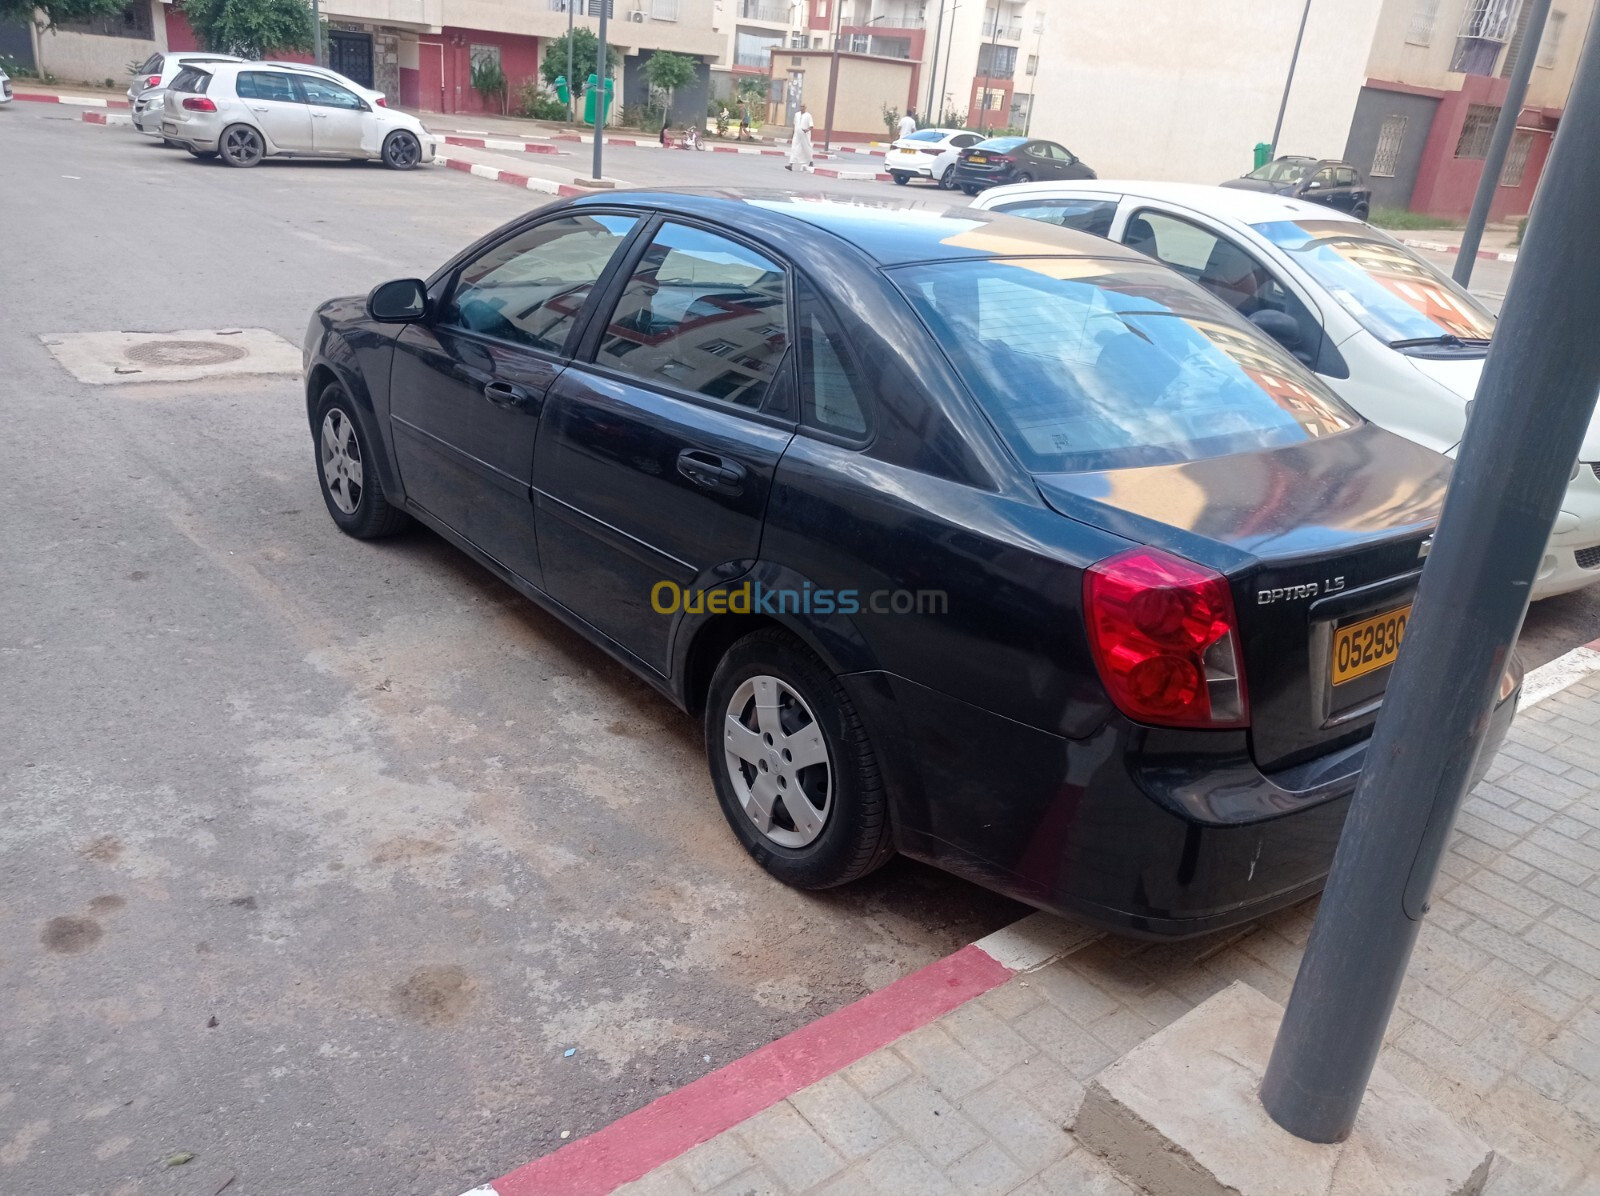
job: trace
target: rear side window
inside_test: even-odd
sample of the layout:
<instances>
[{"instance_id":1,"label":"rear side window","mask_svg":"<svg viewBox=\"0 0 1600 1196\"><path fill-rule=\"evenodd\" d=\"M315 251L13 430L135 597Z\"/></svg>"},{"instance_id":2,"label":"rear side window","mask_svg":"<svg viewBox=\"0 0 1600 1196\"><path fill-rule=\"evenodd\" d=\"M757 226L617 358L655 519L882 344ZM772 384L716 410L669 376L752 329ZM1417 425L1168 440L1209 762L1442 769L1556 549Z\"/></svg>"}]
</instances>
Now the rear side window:
<instances>
[{"instance_id":1,"label":"rear side window","mask_svg":"<svg viewBox=\"0 0 1600 1196\"><path fill-rule=\"evenodd\" d=\"M1336 176L1338 186L1352 186L1356 185L1358 180L1356 172L1353 168L1347 167L1342 167L1337 169Z\"/></svg>"},{"instance_id":2,"label":"rear side window","mask_svg":"<svg viewBox=\"0 0 1600 1196\"><path fill-rule=\"evenodd\" d=\"M1040 221L1105 237L1109 237L1119 201L1111 199L1058 198L1019 201L996 206L993 210L1019 217Z\"/></svg>"},{"instance_id":3,"label":"rear side window","mask_svg":"<svg viewBox=\"0 0 1600 1196\"><path fill-rule=\"evenodd\" d=\"M242 72L237 76L236 93L240 98L289 103L300 103L294 89L292 80L288 75L270 72Z\"/></svg>"},{"instance_id":4,"label":"rear side window","mask_svg":"<svg viewBox=\"0 0 1600 1196\"><path fill-rule=\"evenodd\" d=\"M1173 463L1301 442L1347 430L1361 422L1324 385L1227 309L1157 266L1083 259L990 260L917 265L889 272L948 356L962 380L1024 465L1032 472L1077 472Z\"/></svg>"},{"instance_id":5,"label":"rear side window","mask_svg":"<svg viewBox=\"0 0 1600 1196\"><path fill-rule=\"evenodd\" d=\"M789 343L786 274L778 263L719 234L669 222L659 230L637 265L610 319L595 361L649 382L695 392L705 397L751 408L760 407Z\"/></svg>"},{"instance_id":6,"label":"rear side window","mask_svg":"<svg viewBox=\"0 0 1600 1196\"><path fill-rule=\"evenodd\" d=\"M211 74L189 67L185 67L178 73L169 86L169 91L195 93L204 94L212 78Z\"/></svg>"},{"instance_id":7,"label":"rear side window","mask_svg":"<svg viewBox=\"0 0 1600 1196\"><path fill-rule=\"evenodd\" d=\"M808 287L802 293L799 327L799 356L802 421L805 425L852 440L864 440L868 430L864 383L853 353L832 315Z\"/></svg>"}]
</instances>

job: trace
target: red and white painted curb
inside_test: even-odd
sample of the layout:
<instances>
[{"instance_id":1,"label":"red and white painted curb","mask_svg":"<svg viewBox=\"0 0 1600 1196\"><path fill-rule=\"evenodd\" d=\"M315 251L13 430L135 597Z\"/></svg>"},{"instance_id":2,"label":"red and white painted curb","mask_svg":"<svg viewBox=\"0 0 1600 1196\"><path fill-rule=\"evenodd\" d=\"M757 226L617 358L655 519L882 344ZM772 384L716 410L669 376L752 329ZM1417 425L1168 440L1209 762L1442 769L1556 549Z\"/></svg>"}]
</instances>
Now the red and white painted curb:
<instances>
[{"instance_id":1,"label":"red and white painted curb","mask_svg":"<svg viewBox=\"0 0 1600 1196\"><path fill-rule=\"evenodd\" d=\"M870 170L857 170L823 167L818 167L812 172L820 176L843 180L868 181L889 181L892 176L885 172Z\"/></svg>"},{"instance_id":2,"label":"red and white painted curb","mask_svg":"<svg viewBox=\"0 0 1600 1196\"><path fill-rule=\"evenodd\" d=\"M123 109L131 108L128 100L100 97L78 97L49 94L16 92L13 97L16 101L54 103L88 107Z\"/></svg>"},{"instance_id":3,"label":"red and white painted curb","mask_svg":"<svg viewBox=\"0 0 1600 1196\"><path fill-rule=\"evenodd\" d=\"M1600 671L1600 639L1574 649L1555 659L1528 672L1524 680L1519 708L1526 709L1566 689L1589 676Z\"/></svg>"},{"instance_id":4,"label":"red and white painted curb","mask_svg":"<svg viewBox=\"0 0 1600 1196\"><path fill-rule=\"evenodd\" d=\"M470 148L538 154L566 154L567 152L544 142L515 139L504 139L485 136L461 136L447 133L437 138L445 144Z\"/></svg>"},{"instance_id":5,"label":"red and white painted curb","mask_svg":"<svg viewBox=\"0 0 1600 1196\"><path fill-rule=\"evenodd\" d=\"M1096 932L1043 914L1031 915L911 974L649 1104L594 1133L473 1190L465 1196L604 1196L779 1102L1026 971L1041 967L1097 938Z\"/></svg>"},{"instance_id":6,"label":"red and white painted curb","mask_svg":"<svg viewBox=\"0 0 1600 1196\"><path fill-rule=\"evenodd\" d=\"M132 125L132 114L100 111L87 111L80 114L84 122L101 125Z\"/></svg>"},{"instance_id":7,"label":"red and white painted curb","mask_svg":"<svg viewBox=\"0 0 1600 1196\"><path fill-rule=\"evenodd\" d=\"M1402 243L1410 247L1438 253L1459 254L1461 246L1449 243L1425 241L1420 239L1401 238ZM1513 263L1518 259L1518 251L1503 251L1479 250L1476 254L1477 260L1492 260Z\"/></svg>"},{"instance_id":8,"label":"red and white painted curb","mask_svg":"<svg viewBox=\"0 0 1600 1196\"><path fill-rule=\"evenodd\" d=\"M565 197L592 194L596 189L558 183L554 181L520 174L499 168L473 163L464 159L438 155L435 160L446 167L493 181L497 181L541 193Z\"/></svg>"}]
</instances>

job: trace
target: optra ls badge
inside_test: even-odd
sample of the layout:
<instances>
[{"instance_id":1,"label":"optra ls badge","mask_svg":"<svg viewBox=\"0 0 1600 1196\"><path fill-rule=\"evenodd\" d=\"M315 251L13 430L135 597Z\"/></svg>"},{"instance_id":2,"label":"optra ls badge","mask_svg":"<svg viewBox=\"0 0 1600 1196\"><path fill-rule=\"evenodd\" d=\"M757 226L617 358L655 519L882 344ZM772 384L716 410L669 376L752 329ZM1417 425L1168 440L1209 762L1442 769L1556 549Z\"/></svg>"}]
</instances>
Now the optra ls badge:
<instances>
[{"instance_id":1,"label":"optra ls badge","mask_svg":"<svg viewBox=\"0 0 1600 1196\"><path fill-rule=\"evenodd\" d=\"M1258 605L1269 605L1282 602L1305 601L1314 598L1338 593L1344 589L1346 582L1342 575L1321 581L1258 591Z\"/></svg>"}]
</instances>

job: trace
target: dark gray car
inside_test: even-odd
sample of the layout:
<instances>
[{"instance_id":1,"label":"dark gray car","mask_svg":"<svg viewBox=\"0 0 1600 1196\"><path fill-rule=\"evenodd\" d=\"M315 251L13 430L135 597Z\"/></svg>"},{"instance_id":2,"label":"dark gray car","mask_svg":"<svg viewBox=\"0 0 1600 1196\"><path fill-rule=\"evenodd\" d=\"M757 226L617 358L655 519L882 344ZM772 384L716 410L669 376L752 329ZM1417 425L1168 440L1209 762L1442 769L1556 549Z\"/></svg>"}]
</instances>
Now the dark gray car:
<instances>
[{"instance_id":1,"label":"dark gray car","mask_svg":"<svg viewBox=\"0 0 1600 1196\"><path fill-rule=\"evenodd\" d=\"M1221 183L1225 187L1282 194L1331 207L1365 220L1370 212L1372 192L1367 182L1355 167L1346 162L1298 156L1280 156L1247 175Z\"/></svg>"}]
</instances>

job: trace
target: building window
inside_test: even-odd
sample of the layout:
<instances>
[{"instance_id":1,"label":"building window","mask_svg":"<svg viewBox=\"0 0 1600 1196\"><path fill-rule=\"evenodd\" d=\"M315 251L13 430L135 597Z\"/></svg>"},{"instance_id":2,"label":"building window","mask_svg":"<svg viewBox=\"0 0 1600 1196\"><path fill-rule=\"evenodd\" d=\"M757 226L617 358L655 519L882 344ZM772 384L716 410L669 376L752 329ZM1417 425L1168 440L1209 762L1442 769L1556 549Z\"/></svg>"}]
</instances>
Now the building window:
<instances>
[{"instance_id":1,"label":"building window","mask_svg":"<svg viewBox=\"0 0 1600 1196\"><path fill-rule=\"evenodd\" d=\"M1026 66L1025 73L1029 76L1033 76L1037 74L1038 60L1038 55L1029 55L1026 61Z\"/></svg>"},{"instance_id":2,"label":"building window","mask_svg":"<svg viewBox=\"0 0 1600 1196\"><path fill-rule=\"evenodd\" d=\"M1538 68L1554 68L1558 54L1566 17L1564 12L1552 10L1548 13L1546 26L1540 42L1536 64Z\"/></svg>"},{"instance_id":3,"label":"building window","mask_svg":"<svg viewBox=\"0 0 1600 1196\"><path fill-rule=\"evenodd\" d=\"M471 67L474 71L486 65L491 65L498 70L501 66L501 47L497 45L485 44L471 44L469 48L469 60Z\"/></svg>"},{"instance_id":4,"label":"building window","mask_svg":"<svg viewBox=\"0 0 1600 1196\"><path fill-rule=\"evenodd\" d=\"M602 0L582 0L585 4L586 16L595 17L600 16ZM604 0L607 18L611 19L615 17L615 11L614 0Z\"/></svg>"},{"instance_id":5,"label":"building window","mask_svg":"<svg viewBox=\"0 0 1600 1196\"><path fill-rule=\"evenodd\" d=\"M1407 43L1423 46L1430 46L1439 6L1440 0L1415 0L1409 25L1405 37Z\"/></svg>"},{"instance_id":6,"label":"building window","mask_svg":"<svg viewBox=\"0 0 1600 1196\"><path fill-rule=\"evenodd\" d=\"M1468 0L1459 29L1450 71L1479 75L1493 75L1502 49L1511 41L1515 32L1519 0Z\"/></svg>"},{"instance_id":7,"label":"building window","mask_svg":"<svg viewBox=\"0 0 1600 1196\"><path fill-rule=\"evenodd\" d=\"M651 15L652 20L676 22L678 18L678 0L652 0Z\"/></svg>"},{"instance_id":8,"label":"building window","mask_svg":"<svg viewBox=\"0 0 1600 1196\"><path fill-rule=\"evenodd\" d=\"M105 36L144 40L154 40L151 6L148 0L135 0L121 11L83 21L61 21L58 26L61 30Z\"/></svg>"},{"instance_id":9,"label":"building window","mask_svg":"<svg viewBox=\"0 0 1600 1196\"><path fill-rule=\"evenodd\" d=\"M1527 130L1517 130L1513 136L1499 182L1499 186L1510 188L1521 187L1523 180L1529 155L1532 147L1534 134Z\"/></svg>"},{"instance_id":10,"label":"building window","mask_svg":"<svg viewBox=\"0 0 1600 1196\"><path fill-rule=\"evenodd\" d=\"M734 66L767 68L770 64L770 51L777 48L783 48L785 39L783 34L773 32L738 29L736 33Z\"/></svg>"},{"instance_id":11,"label":"building window","mask_svg":"<svg viewBox=\"0 0 1600 1196\"><path fill-rule=\"evenodd\" d=\"M975 75L985 78L1010 78L1014 77L1017 52L1015 47L997 45L993 43L984 43L979 48Z\"/></svg>"},{"instance_id":12,"label":"building window","mask_svg":"<svg viewBox=\"0 0 1600 1196\"><path fill-rule=\"evenodd\" d=\"M1498 106L1473 104L1468 109L1453 157L1460 159L1485 159L1493 131L1501 110Z\"/></svg>"},{"instance_id":13,"label":"building window","mask_svg":"<svg viewBox=\"0 0 1600 1196\"><path fill-rule=\"evenodd\" d=\"M1374 177L1394 177L1408 119L1404 114L1391 114L1385 118L1379 132L1371 172Z\"/></svg>"},{"instance_id":14,"label":"building window","mask_svg":"<svg viewBox=\"0 0 1600 1196\"><path fill-rule=\"evenodd\" d=\"M794 49L806 49L809 45L809 41L806 35L802 32L792 32L790 35L789 48Z\"/></svg>"},{"instance_id":15,"label":"building window","mask_svg":"<svg viewBox=\"0 0 1600 1196\"><path fill-rule=\"evenodd\" d=\"M979 108L989 111L1001 111L1005 106L1006 92L999 89L979 89Z\"/></svg>"}]
</instances>

